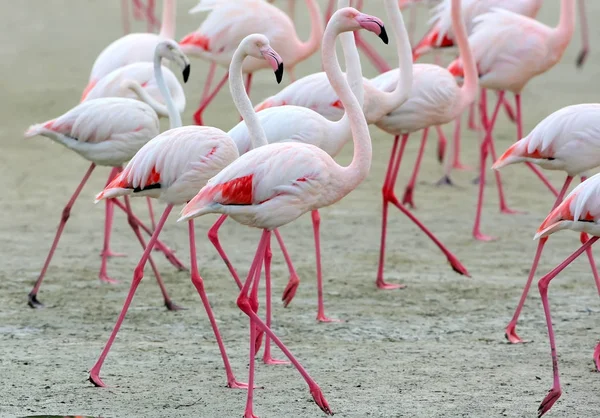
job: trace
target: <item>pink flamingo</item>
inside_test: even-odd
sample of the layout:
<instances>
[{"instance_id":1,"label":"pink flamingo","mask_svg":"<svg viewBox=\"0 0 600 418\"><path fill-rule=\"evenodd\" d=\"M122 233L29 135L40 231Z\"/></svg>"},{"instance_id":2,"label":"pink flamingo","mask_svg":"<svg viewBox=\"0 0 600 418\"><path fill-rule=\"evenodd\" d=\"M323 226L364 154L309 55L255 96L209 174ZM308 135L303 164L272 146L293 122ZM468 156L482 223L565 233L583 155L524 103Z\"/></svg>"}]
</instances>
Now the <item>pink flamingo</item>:
<instances>
[{"instance_id":1,"label":"pink flamingo","mask_svg":"<svg viewBox=\"0 0 600 418\"><path fill-rule=\"evenodd\" d=\"M539 280L538 285L546 319L550 344L553 370L553 385L539 407L538 412L539 417L549 411L553 405L560 397L562 393L559 376L558 365L558 359L548 298L548 288L550 281L554 278L568 265L597 241L600 236L600 230L597 225L600 220L600 200L600 175L596 174L576 187L557 207L552 210L538 229L534 239L547 238L550 234L565 229L569 229L590 234L594 237L584 242L582 246L555 268ZM598 344L594 352L594 359L597 369L600 370L600 344Z\"/></svg>"},{"instance_id":2,"label":"pink flamingo","mask_svg":"<svg viewBox=\"0 0 600 418\"><path fill-rule=\"evenodd\" d=\"M597 127L597 122L600 117L600 104L581 104L566 107L551 114L534 128L529 135L512 145L494 164L492 168L497 170L507 165L522 162L530 162L550 170L559 170L567 172L567 176L552 209L556 208L563 199L574 176L580 175L583 182L586 177L585 173L600 165L600 132ZM531 269L520 300L512 319L506 328L505 334L507 339L512 343L519 343L523 341L517 334L515 328L522 308L525 301L547 238L540 238ZM600 282L591 249L587 248L587 253L596 283L600 293ZM581 232L581 242L585 243L588 239L587 234Z\"/></svg>"},{"instance_id":3,"label":"pink flamingo","mask_svg":"<svg viewBox=\"0 0 600 418\"><path fill-rule=\"evenodd\" d=\"M147 142L159 132L159 124L157 116L150 106L135 100L123 98L105 98L83 102L63 115L43 123L31 126L25 133L26 138L38 135L45 136L73 150L92 163L62 212L61 219L53 242L37 281L28 296L28 304L33 308L44 307L36 297L70 215L71 210L81 191L97 165L113 167L109 180L115 176L121 165L127 161ZM130 225L143 246L143 238L139 230L143 225L133 214L129 206L123 207L120 201L114 202L127 212ZM157 269L151 259L151 264L165 301L165 305L170 309L178 308L170 299ZM100 280L106 282L114 282L106 273L106 257L103 257L99 275ZM110 233L108 223L105 227L104 249L107 250ZM161 245L168 257L172 257L171 263L180 263L162 242Z\"/></svg>"},{"instance_id":4,"label":"pink flamingo","mask_svg":"<svg viewBox=\"0 0 600 418\"><path fill-rule=\"evenodd\" d=\"M480 180L478 202L473 231L475 239L488 241L494 238L482 234L480 228L487 157L489 152L496 161L496 154L492 134L499 107L503 100L505 91L509 91L515 94L517 118L517 139L523 138L520 93L530 79L551 69L561 58L573 34L575 17L575 0L561 0L560 22L556 28L549 27L531 18L501 9L477 17L478 23L469 40L474 55L478 65L480 84L483 89L491 89L499 91L498 103L488 121L485 90L482 90L481 107L483 125L487 133L480 147ZM559 194L536 166L530 163L525 163L538 176L555 195ZM506 206L498 171L496 171L496 181L499 187L501 211L505 213L515 213ZM448 66L451 73L458 77L463 76L462 61L460 57Z\"/></svg>"},{"instance_id":5,"label":"pink flamingo","mask_svg":"<svg viewBox=\"0 0 600 418\"><path fill-rule=\"evenodd\" d=\"M205 59L211 62L200 105L194 116L195 123L199 125L203 124L202 115L204 111L227 81L227 73L211 92L211 87L217 65L228 67L236 47L246 35L260 32L269 38L273 48L282 52L282 57L290 77L294 80L294 67L317 51L323 32L323 25L319 7L315 0L306 0L311 19L311 31L308 41L303 42L298 38L292 21L289 16L276 7L263 0L213 1L202 0L197 7L192 9L190 13L202 12L210 10L209 14L197 31L187 34L179 43L185 53ZM247 92L250 88L252 73L257 70L268 67L265 61L250 59L244 63L243 72L247 75L246 84ZM265 25L266 20L269 24Z\"/></svg>"},{"instance_id":6,"label":"pink flamingo","mask_svg":"<svg viewBox=\"0 0 600 418\"><path fill-rule=\"evenodd\" d=\"M383 200L382 229L379 265L376 283L380 288L389 289L401 287L401 285L384 283L385 250L388 204L392 203L421 227L446 255L453 269L459 273L469 276L468 272L455 256L408 211L395 195L394 189L403 153L410 134L423 129L422 147L424 146L429 128L445 124L456 118L475 98L477 87L477 72L468 42L464 23L462 19L460 0L452 0L452 22L460 52L466 63L464 85L459 87L450 72L440 66L427 64L413 64L413 82L411 95L408 101L379 120L376 126L395 136L394 142L382 190ZM373 80L376 85L388 81L393 75L386 73ZM418 158L408 190L413 186L420 162ZM400 147L397 146L402 135Z\"/></svg>"},{"instance_id":7,"label":"pink flamingo","mask_svg":"<svg viewBox=\"0 0 600 418\"><path fill-rule=\"evenodd\" d=\"M252 150L243 155L209 181L205 187L184 207L180 221L211 213L227 214L240 223L262 229L263 233L247 279L237 301L239 308L250 317L250 366L245 417L253 417L254 356L257 326L275 342L303 376L317 405L328 415L331 411L319 387L284 345L256 313L257 301L249 288L258 282L261 266L264 260L268 286L270 275L267 255L272 230L293 221L305 213L336 203L358 186L367 177L371 164L372 152L369 130L360 105L345 79L338 62L335 50L335 41L342 22L355 30L368 26L379 25L379 21L354 9L344 8L334 13L345 17L340 21L336 20L327 26L323 39L322 58L323 65L348 114L353 135L354 151L352 162L346 167L339 166L326 152L310 144L289 142L270 144Z\"/></svg>"},{"instance_id":8,"label":"pink flamingo","mask_svg":"<svg viewBox=\"0 0 600 418\"><path fill-rule=\"evenodd\" d=\"M207 180L223 169L238 157L237 148L229 136L219 129L211 127L187 126L181 128L181 119L162 76L160 63L162 54L171 54L179 60L184 62L189 72L189 63L175 42L166 41L158 45L154 62L158 84L166 102L171 123L171 129L149 141L131 160L122 172L97 196L96 201L104 199L131 195L148 196L165 201L167 205L147 246L135 270L129 292L115 326L98 360L90 371L90 381L97 386L106 386L98 374L120 328L137 288L143 277L144 266L173 207L188 201L206 184ZM267 60L275 71L279 83L281 79L283 70L280 57L269 45L268 39L260 34L245 38L234 55L231 66L232 95L237 101L239 95L244 95L244 90L241 71L242 63L246 56ZM189 221L188 228L191 262L191 279L201 298L210 320L219 346L226 370L228 386L234 388L247 387L236 381L230 366L217 326L204 290L203 281L198 272L196 261L195 238L193 221ZM238 110L246 115L254 113L247 97L249 103Z\"/></svg>"},{"instance_id":9,"label":"pink flamingo","mask_svg":"<svg viewBox=\"0 0 600 418\"><path fill-rule=\"evenodd\" d=\"M307 143L317 146L327 152L331 157L335 157L352 137L348 113L334 123L313 110L299 106L288 105L268 108L259 112L257 116L264 130L269 143L284 142L289 141ZM379 111L383 115L386 109L390 110L407 100L412 77L410 59L406 59L408 70L403 73L403 80L398 79L396 92L390 93L378 92L378 96L369 101L369 115ZM351 33L343 33L341 37L347 65L348 81L359 98L359 103L363 104L363 81L358 53ZM317 321L328 322L333 321L325 315L323 300L323 288L320 247L320 216L317 209L311 212L315 244L318 293ZM388 15L394 20L394 30L399 50L409 51L410 47L408 43L403 21L396 0L385 0ZM228 132L236 144L241 155L250 149L252 139L246 124L242 121ZM376 21L370 24L365 23L364 29L376 33L387 44L388 39L384 28ZM286 306L291 302L299 283L290 281L284 292L283 299ZM349 0L338 0L339 8L348 7ZM342 22L334 22L340 31L347 31ZM351 23L342 15L336 15L338 19ZM304 94L314 94L314 90L305 90ZM324 82L330 87L326 74L322 73L325 78ZM379 103L375 104L375 99L379 99ZM298 79L294 84L302 81Z\"/></svg>"}]
</instances>

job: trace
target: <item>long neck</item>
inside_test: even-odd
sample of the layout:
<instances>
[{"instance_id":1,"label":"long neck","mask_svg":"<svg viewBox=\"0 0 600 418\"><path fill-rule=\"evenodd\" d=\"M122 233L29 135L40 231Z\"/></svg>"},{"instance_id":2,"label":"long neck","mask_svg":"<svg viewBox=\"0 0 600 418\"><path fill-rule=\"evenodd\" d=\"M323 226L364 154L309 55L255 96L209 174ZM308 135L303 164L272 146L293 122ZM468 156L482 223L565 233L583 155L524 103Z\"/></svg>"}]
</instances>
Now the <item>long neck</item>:
<instances>
[{"instance_id":1,"label":"long neck","mask_svg":"<svg viewBox=\"0 0 600 418\"><path fill-rule=\"evenodd\" d=\"M564 49L565 49L572 37L574 31L575 21L575 0L561 0L560 18L557 26L553 32L554 37L559 45Z\"/></svg>"},{"instance_id":2,"label":"long neck","mask_svg":"<svg viewBox=\"0 0 600 418\"><path fill-rule=\"evenodd\" d=\"M182 126L182 122L181 117L177 109L163 76L162 67L161 62L162 58L157 48L154 59L154 68L155 76L160 91L163 97L167 107L169 118L170 125L170 129L176 128Z\"/></svg>"},{"instance_id":3,"label":"long neck","mask_svg":"<svg viewBox=\"0 0 600 418\"><path fill-rule=\"evenodd\" d=\"M381 92L381 97L378 101L378 119L382 117L403 104L408 98L412 88L413 78L413 65L411 44L409 38L397 0L385 0L386 12L392 23L391 28L396 42L398 59L399 74L396 86L392 92Z\"/></svg>"},{"instance_id":4,"label":"long neck","mask_svg":"<svg viewBox=\"0 0 600 418\"><path fill-rule=\"evenodd\" d=\"M252 148L256 148L268 144L267 138L263 128L258 119L245 89L242 71L243 62L246 55L242 48L238 48L234 54L231 61L229 71L229 82L230 92L234 103L238 111L242 117L247 127L251 140Z\"/></svg>"},{"instance_id":5,"label":"long neck","mask_svg":"<svg viewBox=\"0 0 600 418\"><path fill-rule=\"evenodd\" d=\"M159 102L150 95L137 81L133 80L126 80L122 86L131 90L137 95L139 99L147 104L161 117L167 117L169 116L167 107Z\"/></svg>"},{"instance_id":6,"label":"long neck","mask_svg":"<svg viewBox=\"0 0 600 418\"><path fill-rule=\"evenodd\" d=\"M325 71L332 86L342 103L348 116L353 137L354 149L353 157L349 166L340 168L343 180L339 193L341 198L355 188L366 178L371 165L372 153L371 140L367 124L361 107L357 99L352 92L343 74L339 64L335 48L335 41L340 30L335 25L329 24L323 37L322 54L322 60Z\"/></svg>"},{"instance_id":7,"label":"long neck","mask_svg":"<svg viewBox=\"0 0 600 418\"><path fill-rule=\"evenodd\" d=\"M451 9L452 27L455 34L455 38L458 45L460 55L462 59L464 70L464 82L461 88L461 100L460 105L456 110L457 114L461 114L465 107L472 103L476 96L478 85L478 74L475 60L470 47L464 22L462 17L461 0L452 0Z\"/></svg>"},{"instance_id":8,"label":"long neck","mask_svg":"<svg viewBox=\"0 0 600 418\"><path fill-rule=\"evenodd\" d=\"M298 63L311 55L319 48L324 29L324 26L320 10L316 0L306 0L307 5L311 22L311 29L309 39L305 42L298 41Z\"/></svg>"},{"instance_id":9,"label":"long neck","mask_svg":"<svg viewBox=\"0 0 600 418\"><path fill-rule=\"evenodd\" d=\"M356 97L361 107L363 106L364 100L364 93L362 71L360 59L353 32L349 31L340 34L341 43L344 57L346 72L346 77L352 91ZM346 7L349 7L350 0L338 0L338 9Z\"/></svg>"},{"instance_id":10,"label":"long neck","mask_svg":"<svg viewBox=\"0 0 600 418\"><path fill-rule=\"evenodd\" d=\"M163 0L162 23L160 32L160 36L165 38L174 39L175 35L176 15L176 0Z\"/></svg>"}]
</instances>

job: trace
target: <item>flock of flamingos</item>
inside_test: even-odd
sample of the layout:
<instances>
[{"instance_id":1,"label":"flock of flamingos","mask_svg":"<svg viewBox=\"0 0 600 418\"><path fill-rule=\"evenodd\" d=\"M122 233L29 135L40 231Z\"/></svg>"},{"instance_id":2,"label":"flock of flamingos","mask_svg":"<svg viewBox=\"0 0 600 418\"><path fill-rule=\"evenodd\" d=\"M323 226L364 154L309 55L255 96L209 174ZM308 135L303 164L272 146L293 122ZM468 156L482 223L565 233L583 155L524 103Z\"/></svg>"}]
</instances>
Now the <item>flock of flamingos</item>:
<instances>
[{"instance_id":1,"label":"flock of flamingos","mask_svg":"<svg viewBox=\"0 0 600 418\"><path fill-rule=\"evenodd\" d=\"M169 310L180 309L169 296L151 256L155 247L178 269L187 268L158 236L175 206L184 205L178 221L188 221L192 281L204 305L222 355L229 387L248 389L245 417L253 417L253 396L256 353L264 342L264 363L287 363L271 357L271 343L276 344L304 378L317 405L327 414L333 414L320 388L271 328L271 234L275 235L291 274L282 299L287 306L295 295L299 280L278 229L310 211L313 220L318 288L318 321L331 321L323 311L319 209L339 202L365 179L371 167L372 151L368 124L374 124L394 137L384 185L380 258L376 285L383 290L403 286L384 282L386 231L389 203L396 207L437 244L455 271L468 276L468 270L409 209L429 129L437 130L439 157L445 173L439 184L451 184L451 169L460 167L460 123L463 112L469 112L469 128L481 130L478 204L473 232L474 240L491 240L481 232L481 213L488 155L495 170L518 162L526 163L557 199L534 237L540 240L523 294L505 335L513 343L521 342L515 328L548 235L565 228L580 231L583 246L538 282L550 338L554 379L552 387L538 409L539 417L548 411L561 395L557 358L547 293L550 281L585 250L600 293L600 282L590 247L600 237L600 175L586 179L587 172L600 165L600 104L570 105L551 114L524 137L520 94L527 83L559 62L574 33L577 4L582 18L586 18L583 0L560 0L560 22L553 28L534 20L542 0L462 0L418 1L378 0L390 24L387 30L381 18L360 12L363 1L338 0L329 2L324 18L315 0L288 2L289 15L266 0L202 0L190 13L208 13L198 29L175 42L176 0L163 0L162 25L154 15L155 0L133 0L134 16L147 20L149 33L130 33L106 46L94 63L80 103L61 116L30 127L24 136L45 136L69 148L92 163L64 209L56 236L38 279L29 296L29 306L39 308L38 292L74 203L97 165L113 167L105 187L95 199L105 202L105 234L99 278L108 283L107 259L117 255L109 249L114 206L127 213L128 222L145 251L134 271L131 287L110 338L90 374L90 382L104 387L100 372L149 261ZM211 213L222 214L208 235L240 289L236 304L250 318L249 382L243 383L235 378L199 273L195 251L194 218ZM227 218L263 231L246 278L240 278L219 242L218 229ZM163 64L169 60L182 71L184 83L191 74L187 54L210 62L210 68L194 125L183 126L181 118L187 99L177 76ZM226 83L242 121L227 132L203 124L202 113ZM293 81L287 87L253 107L248 95L254 71L271 68L279 84L285 71ZM411 46L412 25L406 27L400 10L414 2L434 6L430 29L415 46ZM395 194L396 180L409 135L423 131L412 176L401 201ZM516 122L518 140L498 158L493 141L494 124L503 110ZM361 31L371 32L387 45L389 29L397 50L398 68L391 68L364 39ZM295 3L306 4L312 22L308 41L299 40L293 22ZM295 80L293 67L321 49L323 71ZM421 55L439 52L456 47L459 55L447 66L413 63ZM152 225L145 225L131 210L130 196L146 196ZM539 168L566 171L565 184L557 191ZM382 74L372 79L362 78L359 49ZM333 159L350 140L355 145L350 165L341 166ZM263 267L266 281L265 319L258 314L258 290ZM501 211L511 213L504 196L500 175L495 171ZM582 65L588 49L586 21L579 22L585 41L577 65ZM346 73L342 72L334 46L339 36L342 44ZM455 120L453 140L448 141L439 127ZM151 200L167 204L161 216L155 221ZM123 0L123 26L129 32L129 1ZM169 117L170 130L159 132L159 117ZM492 89L496 94L496 104L488 110L486 97ZM568 187L577 174L583 182L567 195ZM217 67L226 68L225 76L215 82ZM600 371L600 344L593 355ZM510 103L506 92L514 93L515 104Z\"/></svg>"}]
</instances>

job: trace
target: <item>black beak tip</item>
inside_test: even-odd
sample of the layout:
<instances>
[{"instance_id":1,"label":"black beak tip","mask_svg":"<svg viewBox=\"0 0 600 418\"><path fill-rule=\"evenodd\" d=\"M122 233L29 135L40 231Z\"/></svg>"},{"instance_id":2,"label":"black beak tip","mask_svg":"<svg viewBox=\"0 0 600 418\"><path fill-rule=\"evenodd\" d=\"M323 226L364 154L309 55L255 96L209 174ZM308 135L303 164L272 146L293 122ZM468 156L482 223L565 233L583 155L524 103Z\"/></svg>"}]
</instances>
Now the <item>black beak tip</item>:
<instances>
[{"instance_id":1,"label":"black beak tip","mask_svg":"<svg viewBox=\"0 0 600 418\"><path fill-rule=\"evenodd\" d=\"M183 77L184 83L187 83L189 77L190 71L190 64L189 64L184 68L183 73Z\"/></svg>"},{"instance_id":2,"label":"black beak tip","mask_svg":"<svg viewBox=\"0 0 600 418\"><path fill-rule=\"evenodd\" d=\"M384 26L380 26L381 30L381 31L379 35L380 39L387 45L389 41L387 33Z\"/></svg>"},{"instance_id":3,"label":"black beak tip","mask_svg":"<svg viewBox=\"0 0 600 418\"><path fill-rule=\"evenodd\" d=\"M280 84L282 80L284 71L284 68L283 63L279 63L279 65L276 71L275 72L277 83Z\"/></svg>"}]
</instances>

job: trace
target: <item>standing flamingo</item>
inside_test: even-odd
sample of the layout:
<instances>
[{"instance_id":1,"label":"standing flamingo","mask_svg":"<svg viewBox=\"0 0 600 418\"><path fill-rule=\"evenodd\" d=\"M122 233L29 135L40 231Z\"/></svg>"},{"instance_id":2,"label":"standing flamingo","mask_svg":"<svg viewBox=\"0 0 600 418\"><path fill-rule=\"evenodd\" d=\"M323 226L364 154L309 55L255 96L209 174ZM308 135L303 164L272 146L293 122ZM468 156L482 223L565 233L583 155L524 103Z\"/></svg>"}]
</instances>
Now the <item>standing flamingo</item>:
<instances>
[{"instance_id":1,"label":"standing flamingo","mask_svg":"<svg viewBox=\"0 0 600 418\"><path fill-rule=\"evenodd\" d=\"M331 157L335 157L352 137L348 113L334 123L313 110L300 106L286 105L266 109L258 113L257 116L264 130L269 143L293 141L315 145L327 152ZM342 45L346 59L348 84L352 85L361 105L363 101L363 81L359 57L354 42L352 33L342 33ZM320 216L317 209L311 212L312 218L315 244L318 299L317 321L332 322L324 313L320 244ZM399 87L397 92L391 94L379 92L380 106L376 111L385 112L386 106L390 109L403 103L408 98L412 74L410 70L411 62L407 59L409 70L404 72L404 79L398 81ZM394 19L394 30L399 50L408 53L410 46L407 41L403 43L407 38L401 15L395 0L385 0L388 15ZM241 155L250 149L251 133L243 120L228 132L236 144ZM389 41L382 22L375 20L369 26L366 21L364 28L379 35L385 44ZM286 306L292 299L299 283L290 281L284 292L283 300ZM343 15L335 15L343 21L334 23L340 32L349 30L341 22L354 24ZM349 0L338 0L339 8L348 7ZM266 325L270 325L269 318ZM377 107L371 103L372 108Z\"/></svg>"},{"instance_id":2,"label":"standing flamingo","mask_svg":"<svg viewBox=\"0 0 600 418\"><path fill-rule=\"evenodd\" d=\"M590 234L594 236L585 242L582 246L555 268L539 280L538 286L542 301L547 325L550 344L553 370L553 385L549 392L541 403L538 410L538 418L550 410L553 405L560 397L562 393L559 376L557 353L548 298L548 288L550 281L554 278L566 267L600 238L600 230L598 226L600 221L600 174L596 174L576 187L545 219L538 229L534 239L539 239L547 237L553 233L565 229L569 229ZM598 344L594 352L594 359L597 369L600 370L600 344Z\"/></svg>"},{"instance_id":3,"label":"standing flamingo","mask_svg":"<svg viewBox=\"0 0 600 418\"><path fill-rule=\"evenodd\" d=\"M97 386L106 386L99 375L104 361L120 328L137 288L143 277L144 266L173 207L188 201L206 184L207 180L223 169L238 157L237 148L229 136L219 129L211 127L189 126L181 127L181 119L162 76L161 55L171 53L189 67L187 58L175 43L165 42L158 45L154 62L158 84L167 104L172 128L151 140L134 156L122 172L97 196L96 201L108 198L133 195L154 197L166 202L167 206L135 270L129 292L115 326L99 358L90 372L90 381ZM267 60L275 71L279 83L284 69L278 55L270 46L267 38L261 35L254 35L244 38L232 60L231 75L236 81L231 86L234 97L244 94L241 70L243 60L247 56ZM237 382L233 374L213 315L204 288L203 281L198 272L196 258L194 224L190 220L188 228L191 262L191 279L201 298L208 315L219 346L226 370L228 386L234 388L243 388L245 384ZM251 104L239 110L244 114L254 114Z\"/></svg>"},{"instance_id":4,"label":"standing flamingo","mask_svg":"<svg viewBox=\"0 0 600 418\"><path fill-rule=\"evenodd\" d=\"M317 51L323 32L322 18L316 0L306 0L311 20L311 31L308 41L302 42L297 36L292 19L282 11L264 0L210 1L203 0L197 7L192 9L190 13L211 11L203 22L199 29L185 36L179 43L186 54L199 57L212 62L204 88L200 105L194 116L195 123L201 126L203 112L226 82L228 77L226 73L212 92L211 87L217 65L228 67L236 47L245 36L254 33L262 33L267 37L275 50L281 51L283 61L292 80L294 80L294 67ZM251 59L244 62L243 72L247 74L246 88L249 92L253 71L269 67L264 61Z\"/></svg>"},{"instance_id":5,"label":"standing flamingo","mask_svg":"<svg viewBox=\"0 0 600 418\"><path fill-rule=\"evenodd\" d=\"M456 118L475 98L477 87L477 72L468 42L464 23L462 19L461 4L460 0L452 0L452 21L460 53L466 64L464 85L459 87L450 72L440 66L427 64L414 64L412 92L408 101L379 120L376 125L385 131L395 136L394 142L382 191L383 199L382 228L379 265L376 282L379 287L385 289L399 288L401 285L386 284L384 280L385 248L387 225L388 204L392 203L415 222L418 222L397 198L394 189L403 153L410 134L423 129L422 147L424 146L429 128L447 123ZM446 255L453 269L459 273L469 276L468 272L451 252L423 227L422 228ZM418 158L409 187L414 183L420 162ZM387 73L378 77L380 83L388 81L392 75ZM398 148L400 135L402 139Z\"/></svg>"},{"instance_id":6,"label":"standing flamingo","mask_svg":"<svg viewBox=\"0 0 600 418\"><path fill-rule=\"evenodd\" d=\"M517 118L517 140L522 138L521 90L532 78L549 70L560 60L572 37L575 20L575 0L561 0L560 20L557 27L551 28L533 19L502 9L498 9L478 17L476 26L469 40L477 65L481 85L483 89L491 89L499 91L498 102L491 116L488 120L485 90L482 90L481 107L482 124L487 132L480 148L480 180L478 202L473 231L474 239L488 241L494 238L482 234L480 228L487 157L489 152L496 161L496 154L492 134L500 105L504 97L505 90L515 94ZM460 58L451 63L448 69L457 77L463 76L462 59ZM556 196L558 192L548 181L537 167L530 163L526 163ZM502 192L500 198L502 211L506 213L514 212L507 208Z\"/></svg>"},{"instance_id":7,"label":"standing flamingo","mask_svg":"<svg viewBox=\"0 0 600 418\"><path fill-rule=\"evenodd\" d=\"M586 172L600 166L600 128L597 123L600 118L600 104L582 104L565 107L551 114L537 125L528 136L513 144L494 164L492 168L497 170L507 165L522 162L530 162L550 170L561 170L568 174L552 209L556 208L563 199L574 176L580 175L583 182L586 177ZM525 301L547 238L541 238L538 244L532 266L520 300L512 319L506 328L505 334L507 339L512 343L519 343L523 341L516 333L515 328L522 308ZM587 253L596 283L600 293L600 281L592 253L589 247ZM580 237L582 244L588 240L587 234L582 232Z\"/></svg>"},{"instance_id":8,"label":"standing flamingo","mask_svg":"<svg viewBox=\"0 0 600 418\"><path fill-rule=\"evenodd\" d=\"M343 15L344 19L328 25L323 38L322 59L323 65L348 114L353 135L354 151L352 161L348 167L339 166L326 152L310 144L289 142L270 144L252 150L243 155L213 178L207 184L183 209L180 221L211 213L227 214L240 223L264 230L246 281L237 301L239 308L250 317L250 366L245 417L253 417L253 388L254 376L255 324L272 339L302 374L317 405L328 415L331 411L320 389L289 351L255 312L257 301L254 294L250 296L250 287L258 281L261 266L269 250L270 233L274 229L293 221L305 213L336 203L358 186L367 177L371 164L372 152L369 130L360 105L345 79L337 60L335 45L339 25L343 22L355 30L377 24L373 17L363 14L352 8L343 8L333 14ZM265 262L266 278L270 278L269 263Z\"/></svg>"}]
</instances>

